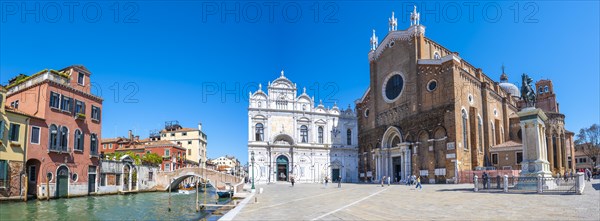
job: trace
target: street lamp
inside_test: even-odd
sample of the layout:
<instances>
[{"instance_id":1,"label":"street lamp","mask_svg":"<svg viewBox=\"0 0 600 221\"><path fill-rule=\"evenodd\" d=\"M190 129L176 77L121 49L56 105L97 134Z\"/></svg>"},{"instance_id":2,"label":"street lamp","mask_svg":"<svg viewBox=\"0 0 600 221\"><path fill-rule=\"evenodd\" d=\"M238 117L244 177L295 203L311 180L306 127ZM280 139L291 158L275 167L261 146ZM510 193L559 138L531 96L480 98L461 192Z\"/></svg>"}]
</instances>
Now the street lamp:
<instances>
[{"instance_id":1,"label":"street lamp","mask_svg":"<svg viewBox=\"0 0 600 221\"><path fill-rule=\"evenodd\" d=\"M251 153L252 170L252 181L251 192L255 192L255 185L254 181L255 183L254 172L254 162L255 160L254 155L255 155L253 150Z\"/></svg>"}]
</instances>

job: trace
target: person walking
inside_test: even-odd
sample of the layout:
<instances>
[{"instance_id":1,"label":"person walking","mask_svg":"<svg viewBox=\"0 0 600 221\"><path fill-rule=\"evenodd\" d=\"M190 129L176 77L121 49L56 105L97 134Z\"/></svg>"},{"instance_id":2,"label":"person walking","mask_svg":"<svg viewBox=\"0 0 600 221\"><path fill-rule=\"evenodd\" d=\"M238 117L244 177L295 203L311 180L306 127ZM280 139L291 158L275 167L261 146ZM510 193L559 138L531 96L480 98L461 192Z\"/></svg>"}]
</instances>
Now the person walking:
<instances>
[{"instance_id":1,"label":"person walking","mask_svg":"<svg viewBox=\"0 0 600 221\"><path fill-rule=\"evenodd\" d=\"M341 176L338 176L338 188L341 188Z\"/></svg>"},{"instance_id":2,"label":"person walking","mask_svg":"<svg viewBox=\"0 0 600 221\"><path fill-rule=\"evenodd\" d=\"M488 188L488 174L485 172L484 171L482 176L483 182L483 188L486 189Z\"/></svg>"},{"instance_id":3,"label":"person walking","mask_svg":"<svg viewBox=\"0 0 600 221\"><path fill-rule=\"evenodd\" d=\"M325 186L326 188L329 180L327 175L325 178Z\"/></svg>"},{"instance_id":4,"label":"person walking","mask_svg":"<svg viewBox=\"0 0 600 221\"><path fill-rule=\"evenodd\" d=\"M591 179L592 175L591 170L587 169L586 168L585 172L587 179L588 182L591 182Z\"/></svg>"},{"instance_id":5,"label":"person walking","mask_svg":"<svg viewBox=\"0 0 600 221\"><path fill-rule=\"evenodd\" d=\"M391 178L391 176L388 176L387 178L387 182L388 186L390 186Z\"/></svg>"},{"instance_id":6,"label":"person walking","mask_svg":"<svg viewBox=\"0 0 600 221\"><path fill-rule=\"evenodd\" d=\"M383 176L381 180L381 187L384 187L384 181L386 178L386 176Z\"/></svg>"},{"instance_id":7,"label":"person walking","mask_svg":"<svg viewBox=\"0 0 600 221\"><path fill-rule=\"evenodd\" d=\"M416 184L415 189L418 188L419 188L420 191L422 188L421 181L420 180L420 176L418 176L416 180Z\"/></svg>"},{"instance_id":8,"label":"person walking","mask_svg":"<svg viewBox=\"0 0 600 221\"><path fill-rule=\"evenodd\" d=\"M293 188L295 181L294 176L291 176L290 179L292 186Z\"/></svg>"}]
</instances>

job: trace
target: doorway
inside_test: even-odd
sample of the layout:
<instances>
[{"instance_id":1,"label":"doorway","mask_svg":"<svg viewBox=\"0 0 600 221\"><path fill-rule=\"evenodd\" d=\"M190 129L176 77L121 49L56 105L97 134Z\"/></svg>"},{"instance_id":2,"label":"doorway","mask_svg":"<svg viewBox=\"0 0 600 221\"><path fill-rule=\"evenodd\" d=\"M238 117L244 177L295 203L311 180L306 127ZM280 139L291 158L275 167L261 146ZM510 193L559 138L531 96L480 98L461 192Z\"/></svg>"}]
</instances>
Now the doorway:
<instances>
[{"instance_id":1,"label":"doorway","mask_svg":"<svg viewBox=\"0 0 600 221\"><path fill-rule=\"evenodd\" d=\"M66 197L68 194L68 183L69 177L68 168L65 166L60 166L57 171L57 180L56 197Z\"/></svg>"},{"instance_id":2,"label":"doorway","mask_svg":"<svg viewBox=\"0 0 600 221\"><path fill-rule=\"evenodd\" d=\"M96 179L96 166L89 166L88 171L88 195L97 191L95 191Z\"/></svg>"},{"instance_id":3,"label":"doorway","mask_svg":"<svg viewBox=\"0 0 600 221\"><path fill-rule=\"evenodd\" d=\"M332 169L332 182L338 182L340 178L340 169L338 168L334 168L336 169Z\"/></svg>"},{"instance_id":4,"label":"doorway","mask_svg":"<svg viewBox=\"0 0 600 221\"><path fill-rule=\"evenodd\" d=\"M287 181L288 178L289 164L288 158L282 155L283 156L279 156L276 160L277 166L277 181Z\"/></svg>"},{"instance_id":5,"label":"doorway","mask_svg":"<svg viewBox=\"0 0 600 221\"><path fill-rule=\"evenodd\" d=\"M402 179L401 175L402 171L401 166L401 157L394 157L392 158L393 168L393 176L395 180L394 181L396 182L401 180Z\"/></svg>"}]
</instances>

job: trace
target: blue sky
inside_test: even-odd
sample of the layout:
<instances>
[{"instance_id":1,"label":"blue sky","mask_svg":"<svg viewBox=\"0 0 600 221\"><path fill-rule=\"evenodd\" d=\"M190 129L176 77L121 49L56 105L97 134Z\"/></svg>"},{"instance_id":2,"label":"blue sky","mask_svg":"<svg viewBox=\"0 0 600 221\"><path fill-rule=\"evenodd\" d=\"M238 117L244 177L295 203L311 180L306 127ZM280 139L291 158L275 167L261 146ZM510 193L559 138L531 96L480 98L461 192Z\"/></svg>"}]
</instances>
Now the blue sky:
<instances>
[{"instance_id":1,"label":"blue sky","mask_svg":"<svg viewBox=\"0 0 600 221\"><path fill-rule=\"evenodd\" d=\"M211 159L226 154L238 156L245 164L247 157L247 93L277 77L283 68L287 77L330 106L336 101L344 108L362 95L369 84L368 50L371 30L375 28L381 41L388 29L387 20L394 10L399 21L398 30L409 27L408 14L415 3L421 13L421 23L427 27L425 35L452 50L497 81L504 63L511 82L518 84L520 73L527 73L535 79L552 79L562 113L566 114L566 129L576 132L581 128L600 122L599 3L595 1L565 2L527 2L513 1L479 2L441 1L437 2L363 1L318 2L314 1L268 2L256 1L149 1L139 2L87 1L71 3L47 1L1 1L0 8L0 85L20 73L31 74L45 68L59 69L72 64L82 64L91 70L95 93L103 97L103 137L125 136L130 128L143 137L148 136L149 130L162 128L165 121L178 120L186 127L194 127L201 121L209 140L208 154Z\"/></svg>"}]
</instances>

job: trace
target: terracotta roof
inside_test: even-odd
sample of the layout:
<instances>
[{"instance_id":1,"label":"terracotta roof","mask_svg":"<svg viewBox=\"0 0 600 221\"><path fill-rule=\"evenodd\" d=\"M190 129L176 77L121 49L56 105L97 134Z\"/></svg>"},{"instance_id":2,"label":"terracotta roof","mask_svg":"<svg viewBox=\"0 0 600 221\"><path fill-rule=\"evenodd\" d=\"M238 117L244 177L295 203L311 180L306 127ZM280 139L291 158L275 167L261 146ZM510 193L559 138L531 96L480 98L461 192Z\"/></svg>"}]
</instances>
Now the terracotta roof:
<instances>
[{"instance_id":1,"label":"terracotta roof","mask_svg":"<svg viewBox=\"0 0 600 221\"><path fill-rule=\"evenodd\" d=\"M511 140L505 142L491 147L491 150L507 150L522 149L522 144Z\"/></svg>"},{"instance_id":2,"label":"terracotta roof","mask_svg":"<svg viewBox=\"0 0 600 221\"><path fill-rule=\"evenodd\" d=\"M6 105L5 107L6 111L7 111L17 114L25 116L32 118L41 119L39 120L43 120L45 119L32 115L31 115L20 110L16 109L13 108L13 107Z\"/></svg>"},{"instance_id":3,"label":"terracotta roof","mask_svg":"<svg viewBox=\"0 0 600 221\"><path fill-rule=\"evenodd\" d=\"M160 140L158 141L153 141L146 144L146 147L154 147L171 146L179 149L186 150L186 149L177 144L170 141L164 140Z\"/></svg>"},{"instance_id":4,"label":"terracotta roof","mask_svg":"<svg viewBox=\"0 0 600 221\"><path fill-rule=\"evenodd\" d=\"M119 140L123 138L118 137L116 138L107 138L101 139L101 143L112 142L118 141Z\"/></svg>"}]
</instances>

